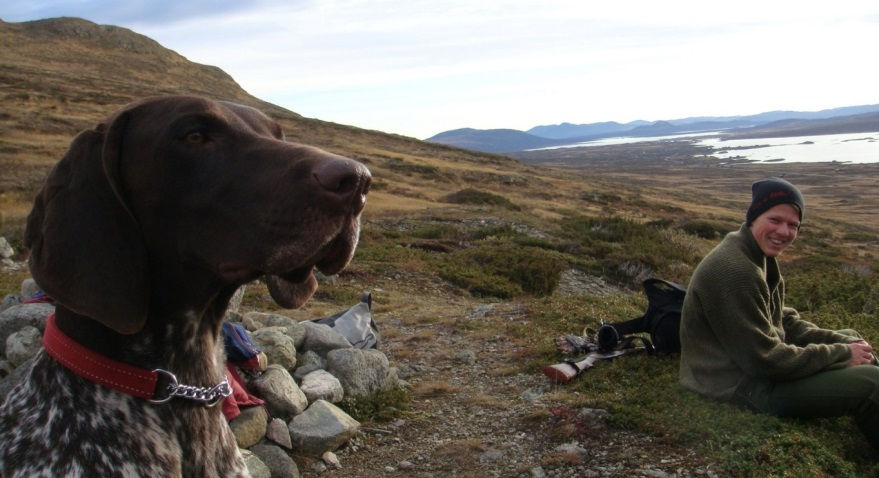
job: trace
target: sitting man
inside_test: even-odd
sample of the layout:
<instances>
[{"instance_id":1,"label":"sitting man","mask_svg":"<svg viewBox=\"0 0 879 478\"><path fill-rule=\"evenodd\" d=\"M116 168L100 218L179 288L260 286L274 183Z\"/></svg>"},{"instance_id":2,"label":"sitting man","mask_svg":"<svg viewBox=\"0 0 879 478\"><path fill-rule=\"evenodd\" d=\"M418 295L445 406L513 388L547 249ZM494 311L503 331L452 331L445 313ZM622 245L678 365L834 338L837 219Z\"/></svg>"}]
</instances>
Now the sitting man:
<instances>
[{"instance_id":1,"label":"sitting man","mask_svg":"<svg viewBox=\"0 0 879 478\"><path fill-rule=\"evenodd\" d=\"M879 449L879 367L868 365L876 362L871 345L852 330L835 331L821 328L800 318L796 310L785 306L785 287L776 258L796 239L804 214L804 200L799 190L788 181L778 178L769 178L752 184L752 201L740 230L730 233L698 265L690 282L682 310L680 380L682 385L705 396L740 404L774 416L811 418L852 415L875 449Z\"/></svg>"}]
</instances>

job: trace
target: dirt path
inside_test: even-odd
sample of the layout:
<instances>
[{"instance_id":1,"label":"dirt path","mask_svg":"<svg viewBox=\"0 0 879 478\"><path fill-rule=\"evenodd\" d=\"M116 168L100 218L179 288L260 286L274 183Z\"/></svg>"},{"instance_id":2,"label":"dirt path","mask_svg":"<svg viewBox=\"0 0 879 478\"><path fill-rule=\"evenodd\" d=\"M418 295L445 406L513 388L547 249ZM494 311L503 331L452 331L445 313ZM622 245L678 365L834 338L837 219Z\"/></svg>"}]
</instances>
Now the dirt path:
<instances>
[{"instance_id":1,"label":"dirt path","mask_svg":"<svg viewBox=\"0 0 879 478\"><path fill-rule=\"evenodd\" d=\"M498 327L482 327L477 330L428 322L418 323L392 318L386 320L386 326L398 331L383 344L392 362L412 387L414 400L402 418L390 423L368 425L345 447L337 451L341 469L316 470L306 463L300 470L303 476L348 477L396 476L427 477L633 477L714 476L711 467L687 450L671 448L642 435L609 429L604 425L604 410L570 410L563 421L555 417L560 413L552 394L560 390L540 374L510 374L518 352L505 337L486 335L485 330L502 330L502 322L529 319L521 306L513 303L475 304L462 313L461 319L495 323ZM413 337L427 338L413 348Z\"/></svg>"}]
</instances>

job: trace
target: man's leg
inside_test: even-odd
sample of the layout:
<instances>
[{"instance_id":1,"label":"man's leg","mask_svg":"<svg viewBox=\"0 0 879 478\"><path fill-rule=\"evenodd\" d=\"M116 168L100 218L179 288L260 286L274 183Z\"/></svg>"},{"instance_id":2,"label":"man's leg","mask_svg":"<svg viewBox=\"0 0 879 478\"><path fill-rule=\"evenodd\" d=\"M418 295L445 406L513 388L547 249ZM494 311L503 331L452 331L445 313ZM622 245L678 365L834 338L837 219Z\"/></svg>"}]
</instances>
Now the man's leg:
<instances>
[{"instance_id":1,"label":"man's leg","mask_svg":"<svg viewBox=\"0 0 879 478\"><path fill-rule=\"evenodd\" d=\"M767 392L755 405L767 413L782 417L817 418L851 415L874 447L879 450L879 367L871 365L862 365L819 373L794 381L774 383Z\"/></svg>"}]
</instances>

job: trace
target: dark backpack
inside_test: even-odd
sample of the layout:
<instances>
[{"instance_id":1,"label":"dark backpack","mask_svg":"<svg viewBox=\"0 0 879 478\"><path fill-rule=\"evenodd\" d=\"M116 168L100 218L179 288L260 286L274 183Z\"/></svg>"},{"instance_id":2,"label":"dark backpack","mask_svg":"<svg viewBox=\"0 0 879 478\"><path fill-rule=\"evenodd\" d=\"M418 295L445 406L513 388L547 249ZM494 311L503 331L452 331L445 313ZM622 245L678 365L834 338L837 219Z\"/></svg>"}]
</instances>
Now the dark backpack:
<instances>
[{"instance_id":1,"label":"dark backpack","mask_svg":"<svg viewBox=\"0 0 879 478\"><path fill-rule=\"evenodd\" d=\"M679 335L682 306L686 291L685 287L678 284L660 279L652 278L644 281L643 286L648 299L648 308L643 316L626 321L601 325L597 337L599 351L607 352L615 349L627 341L631 341L634 334L645 333L650 334L650 341L640 337L648 351L654 351L664 353L675 353L680 351L680 339Z\"/></svg>"}]
</instances>

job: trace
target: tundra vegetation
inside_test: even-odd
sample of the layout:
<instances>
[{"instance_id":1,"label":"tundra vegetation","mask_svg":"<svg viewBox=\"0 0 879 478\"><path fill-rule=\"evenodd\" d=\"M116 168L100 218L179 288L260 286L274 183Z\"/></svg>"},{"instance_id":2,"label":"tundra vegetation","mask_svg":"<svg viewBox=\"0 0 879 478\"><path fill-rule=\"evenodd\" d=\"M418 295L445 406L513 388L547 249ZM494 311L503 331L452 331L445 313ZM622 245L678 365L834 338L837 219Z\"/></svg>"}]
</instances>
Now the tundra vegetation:
<instances>
[{"instance_id":1,"label":"tundra vegetation","mask_svg":"<svg viewBox=\"0 0 879 478\"><path fill-rule=\"evenodd\" d=\"M498 374L539 374L542 366L559 361L552 339L601 323L639 316L646 305L639 282L651 275L686 284L696 264L724 234L741 226L752 181L780 173L802 188L808 202L805 224L797 243L781 257L789 303L808 320L829 328L853 327L879 345L879 187L879 164L754 164L713 159L707 150L694 151L685 144L647 144L524 154L511 157L473 152L306 118L251 97L218 69L194 64L135 33L62 18L47 24L0 24L0 44L17 46L0 49L0 92L4 106L0 120L0 232L15 248L18 262L25 259L22 241L26 215L41 181L78 131L93 126L118 106L137 97L162 93L195 93L252 104L278 119L290 140L310 144L363 161L373 172L374 185L364 212L360 246L351 265L337 277L323 279L316 295L302 309L281 312L298 319L322 317L355 303L365 289L373 291L374 309L393 366L436 344L438 326L471 335L475 344L488 337L503 337L514 358ZM693 449L725 476L875 476L879 454L865 445L851 419L780 420L702 399L677 385L677 356L633 356L600 365L570 384L555 387L548 398L555 412L531 417L535 420L558 420L561 439L599 432L582 426L570 411L582 407L608 409L612 427L641 431L671 447ZM427 380L407 389L345 403L346 409L369 425L407 415L412 401L449 395L452 384ZM619 293L600 294L560 288L565 272L574 270L618 287ZM472 311L487 304L508 304L522 311L518 321L472 321ZM248 286L242 309L270 311L275 307L262 283ZM0 273L0 294L16 293L27 271L3 269ZM402 333L401 325L419 325L419 333Z\"/></svg>"}]
</instances>

